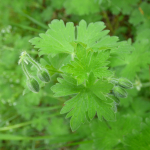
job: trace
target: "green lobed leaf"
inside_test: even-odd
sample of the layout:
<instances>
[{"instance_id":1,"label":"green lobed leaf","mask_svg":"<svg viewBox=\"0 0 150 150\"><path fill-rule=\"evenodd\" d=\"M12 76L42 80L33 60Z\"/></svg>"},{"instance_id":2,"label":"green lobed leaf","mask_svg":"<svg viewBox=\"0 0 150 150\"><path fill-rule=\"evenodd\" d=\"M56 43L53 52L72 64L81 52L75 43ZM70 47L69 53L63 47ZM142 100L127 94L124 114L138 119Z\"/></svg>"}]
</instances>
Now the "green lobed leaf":
<instances>
[{"instance_id":1,"label":"green lobed leaf","mask_svg":"<svg viewBox=\"0 0 150 150\"><path fill-rule=\"evenodd\" d=\"M83 15L93 13L95 13L99 11L99 8L98 1L92 0L82 0L84 1L78 0L66 0L64 4L65 10L66 8L66 13L69 14Z\"/></svg>"},{"instance_id":2,"label":"green lobed leaf","mask_svg":"<svg viewBox=\"0 0 150 150\"><path fill-rule=\"evenodd\" d=\"M103 22L90 23L88 26L87 23L83 20L82 19L79 23L79 25L77 27L77 41L79 41L83 43L87 44L87 47L93 47L93 45L95 45L97 41L98 41L108 34L109 30L107 30L101 31L106 27Z\"/></svg>"},{"instance_id":3,"label":"green lobed leaf","mask_svg":"<svg viewBox=\"0 0 150 150\"><path fill-rule=\"evenodd\" d=\"M30 41L34 46L35 44L35 48L38 48L43 51L39 54L46 54L50 53L55 54L63 52L64 53L72 53L73 51L73 47L69 43L75 40L74 31L74 27L73 23L70 22L65 25L67 26L65 26L63 21L61 20L53 20L49 26L50 29L44 34L40 34L40 37L36 37L30 40Z\"/></svg>"},{"instance_id":4,"label":"green lobed leaf","mask_svg":"<svg viewBox=\"0 0 150 150\"><path fill-rule=\"evenodd\" d=\"M34 47L39 49L40 51L40 55L47 54L55 55L59 53L75 54L74 53L74 49L71 44L73 42L81 42L87 45L87 49L91 48L95 51L108 50L108 49L112 50L109 52L121 55L125 53L130 52L132 47L131 47L129 43L125 41L119 42L118 41L118 37L114 36L111 36L107 35L109 31L110 30L103 30L105 27L104 23L100 21L95 23L91 23L87 25L86 21L82 20L80 21L78 26L75 28L72 22L70 22L66 23L66 27L62 20L58 20L54 19L49 25L50 29L44 34L43 33L39 35L41 37L36 37L30 40L30 42L34 45L36 45ZM77 35L74 34L77 33Z\"/></svg>"},{"instance_id":5,"label":"green lobed leaf","mask_svg":"<svg viewBox=\"0 0 150 150\"><path fill-rule=\"evenodd\" d=\"M125 61L126 65L125 66L122 70L123 71L120 71L122 76L124 76L130 79L133 79L138 71L139 73L141 69L144 66L148 65L150 62L150 55L149 50L150 46L149 45L149 41L141 41L139 42L135 42L134 44L135 50L127 57Z\"/></svg>"},{"instance_id":6,"label":"green lobed leaf","mask_svg":"<svg viewBox=\"0 0 150 150\"><path fill-rule=\"evenodd\" d=\"M65 106L61 109L61 114L68 113L66 117L68 118L71 117L70 123L72 131L74 131L83 123L87 120L86 116L86 112L88 112L88 117L92 120L96 113L96 111L99 118L101 120L103 116L106 120L114 120L115 118L114 104L113 100L109 100L106 96L108 92L112 89L113 85L107 81L101 80L103 79L96 80L96 79L92 73L89 76L89 77L88 81L85 86L83 85L77 85L77 81L74 79L68 76L64 75L63 76L64 79L59 79L59 83L58 83L52 87L52 91L55 92L55 96L62 96L74 94L76 93L76 95L72 97L73 98L65 102Z\"/></svg>"},{"instance_id":7,"label":"green lobed leaf","mask_svg":"<svg viewBox=\"0 0 150 150\"><path fill-rule=\"evenodd\" d=\"M150 133L150 118L146 118L146 123L142 125L142 127L141 132L136 132L132 135L129 135L129 136L125 138L125 142L127 145L129 150L137 150L135 149L142 150L146 150L150 149L150 137L149 139Z\"/></svg>"},{"instance_id":8,"label":"green lobed leaf","mask_svg":"<svg viewBox=\"0 0 150 150\"><path fill-rule=\"evenodd\" d=\"M149 27L150 20L149 22L150 7L150 4L146 2L142 2L142 4L141 2L138 8L133 10L130 17L129 22L133 24L134 26L138 26L140 23L144 23L141 25L143 31L143 25L146 24L147 24L149 29L150 25Z\"/></svg>"},{"instance_id":9,"label":"green lobed leaf","mask_svg":"<svg viewBox=\"0 0 150 150\"><path fill-rule=\"evenodd\" d=\"M106 27L105 26L103 22L99 22L91 23L88 25L87 24L84 20L81 20L79 23L78 27L77 25L77 41L80 42L85 43L87 46L87 48L91 48L95 51L107 50L110 49L110 52L114 54L116 54L123 57L122 54L128 53L132 51L133 49L133 48L129 42L125 41L118 42L118 40L119 40L117 36L111 36L107 35L109 32L109 30L102 30Z\"/></svg>"},{"instance_id":10,"label":"green lobed leaf","mask_svg":"<svg viewBox=\"0 0 150 150\"><path fill-rule=\"evenodd\" d=\"M120 13L120 12L124 14L128 14L129 15L134 8L135 7L137 7L139 0L131 0L133 1L129 0L123 1L117 0L113 0L109 2L111 3L111 5L110 9L112 12L112 13L116 15Z\"/></svg>"},{"instance_id":11,"label":"green lobed leaf","mask_svg":"<svg viewBox=\"0 0 150 150\"><path fill-rule=\"evenodd\" d=\"M77 44L76 51L76 56L73 61L69 64L66 65L61 68L62 70L63 71L67 73L72 74L73 77L77 79L78 83L79 84L80 84L87 80L90 73L91 72L93 72L95 76L100 78L103 77L107 77L112 75L112 71L111 73L106 66L109 62L107 60L109 57L109 53L111 52L107 51L95 52L89 51L80 44Z\"/></svg>"},{"instance_id":12,"label":"green lobed leaf","mask_svg":"<svg viewBox=\"0 0 150 150\"><path fill-rule=\"evenodd\" d=\"M139 131L140 128L141 118L136 116L130 115L125 115L117 113L117 120L113 122L107 122L105 119L101 122L97 120L93 121L92 121L91 125L91 129L93 134L94 143L93 144L95 148L95 150L110 150L115 147L117 150L117 146L118 148L119 144L123 144L124 147L125 145L125 138L129 135L133 134L133 132L138 131Z\"/></svg>"}]
</instances>

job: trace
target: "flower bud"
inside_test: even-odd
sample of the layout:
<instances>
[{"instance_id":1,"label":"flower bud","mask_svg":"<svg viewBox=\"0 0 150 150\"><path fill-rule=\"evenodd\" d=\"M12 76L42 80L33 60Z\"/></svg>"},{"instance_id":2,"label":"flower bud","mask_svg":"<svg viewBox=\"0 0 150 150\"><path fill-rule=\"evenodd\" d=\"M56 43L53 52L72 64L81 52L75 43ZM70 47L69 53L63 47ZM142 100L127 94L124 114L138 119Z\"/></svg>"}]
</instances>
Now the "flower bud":
<instances>
[{"instance_id":1,"label":"flower bud","mask_svg":"<svg viewBox=\"0 0 150 150\"><path fill-rule=\"evenodd\" d=\"M49 82L50 80L50 76L47 70L43 68L39 70L38 71L37 75L40 80L44 82Z\"/></svg>"},{"instance_id":2,"label":"flower bud","mask_svg":"<svg viewBox=\"0 0 150 150\"><path fill-rule=\"evenodd\" d=\"M117 83L119 82L115 79L111 79L113 80L110 80L110 84L111 83L115 85L119 84Z\"/></svg>"},{"instance_id":3,"label":"flower bud","mask_svg":"<svg viewBox=\"0 0 150 150\"><path fill-rule=\"evenodd\" d=\"M116 103L117 104L121 103L120 102L119 98L114 96L113 98Z\"/></svg>"},{"instance_id":4,"label":"flower bud","mask_svg":"<svg viewBox=\"0 0 150 150\"><path fill-rule=\"evenodd\" d=\"M124 88L128 89L133 88L133 84L127 79L123 78L120 78L118 81L118 85Z\"/></svg>"},{"instance_id":5,"label":"flower bud","mask_svg":"<svg viewBox=\"0 0 150 150\"><path fill-rule=\"evenodd\" d=\"M115 96L114 97L114 93L109 93L108 96L110 99L114 100L116 104L119 104L120 102L119 98Z\"/></svg>"},{"instance_id":6,"label":"flower bud","mask_svg":"<svg viewBox=\"0 0 150 150\"><path fill-rule=\"evenodd\" d=\"M118 97L114 96L112 97L114 101L118 104L120 103L120 101Z\"/></svg>"},{"instance_id":7,"label":"flower bud","mask_svg":"<svg viewBox=\"0 0 150 150\"><path fill-rule=\"evenodd\" d=\"M27 81L27 85L28 87L31 91L36 93L39 92L40 87L39 89L39 83L36 81L38 80L36 80L32 77L30 77Z\"/></svg>"},{"instance_id":8,"label":"flower bud","mask_svg":"<svg viewBox=\"0 0 150 150\"><path fill-rule=\"evenodd\" d=\"M126 90L125 90L122 88L118 86L115 86L113 89L114 97L115 95L118 99L119 97L122 98L126 98L127 97L127 93Z\"/></svg>"}]
</instances>

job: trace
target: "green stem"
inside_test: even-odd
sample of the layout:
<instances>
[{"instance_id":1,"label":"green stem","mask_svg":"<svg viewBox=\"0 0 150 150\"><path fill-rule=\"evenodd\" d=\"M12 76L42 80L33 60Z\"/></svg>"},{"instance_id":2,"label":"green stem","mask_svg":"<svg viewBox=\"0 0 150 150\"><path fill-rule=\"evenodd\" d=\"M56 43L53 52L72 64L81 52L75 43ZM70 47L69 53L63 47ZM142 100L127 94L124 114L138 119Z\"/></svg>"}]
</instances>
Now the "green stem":
<instances>
[{"instance_id":1,"label":"green stem","mask_svg":"<svg viewBox=\"0 0 150 150\"><path fill-rule=\"evenodd\" d=\"M149 66L149 83L150 81L150 64ZM149 89L150 91L150 88Z\"/></svg>"},{"instance_id":2,"label":"green stem","mask_svg":"<svg viewBox=\"0 0 150 150\"><path fill-rule=\"evenodd\" d=\"M103 16L106 21L111 32L112 34L114 31L110 21L108 16L107 13L108 12L103 11L102 14L103 12Z\"/></svg>"},{"instance_id":3,"label":"green stem","mask_svg":"<svg viewBox=\"0 0 150 150\"><path fill-rule=\"evenodd\" d=\"M2 127L1 126L0 131L4 131L16 128L20 128L20 127L28 125L32 123L32 121L27 121L29 122L19 123L21 124L12 125L4 127Z\"/></svg>"},{"instance_id":4,"label":"green stem","mask_svg":"<svg viewBox=\"0 0 150 150\"><path fill-rule=\"evenodd\" d=\"M150 87L150 82L146 83L142 83L142 87Z\"/></svg>"},{"instance_id":5,"label":"green stem","mask_svg":"<svg viewBox=\"0 0 150 150\"><path fill-rule=\"evenodd\" d=\"M32 59L28 54L25 58L25 59L35 66L38 70L41 70L41 68L37 62Z\"/></svg>"},{"instance_id":6,"label":"green stem","mask_svg":"<svg viewBox=\"0 0 150 150\"><path fill-rule=\"evenodd\" d=\"M30 80L30 76L26 68L25 63L23 60L21 64L22 64L23 73L24 72L28 80L29 78Z\"/></svg>"},{"instance_id":7,"label":"green stem","mask_svg":"<svg viewBox=\"0 0 150 150\"><path fill-rule=\"evenodd\" d=\"M114 34L119 27L119 25L120 21L118 21L119 17L119 15L117 15L114 20L113 22L114 26L114 31L113 29Z\"/></svg>"}]
</instances>

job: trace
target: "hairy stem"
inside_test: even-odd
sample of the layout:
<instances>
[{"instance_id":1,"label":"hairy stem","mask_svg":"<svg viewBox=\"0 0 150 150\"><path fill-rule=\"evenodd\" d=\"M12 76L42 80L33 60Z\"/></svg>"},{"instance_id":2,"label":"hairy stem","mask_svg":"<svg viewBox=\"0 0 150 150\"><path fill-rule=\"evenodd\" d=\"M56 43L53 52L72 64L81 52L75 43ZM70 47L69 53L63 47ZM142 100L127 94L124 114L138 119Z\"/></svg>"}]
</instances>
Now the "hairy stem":
<instances>
[{"instance_id":1,"label":"hairy stem","mask_svg":"<svg viewBox=\"0 0 150 150\"><path fill-rule=\"evenodd\" d=\"M32 59L28 54L25 58L25 59L35 66L38 70L41 70L41 68L37 62Z\"/></svg>"},{"instance_id":2,"label":"hairy stem","mask_svg":"<svg viewBox=\"0 0 150 150\"><path fill-rule=\"evenodd\" d=\"M23 60L21 64L22 66L23 72L24 72L28 80L29 78L30 80L30 76L26 68L25 63Z\"/></svg>"}]
</instances>

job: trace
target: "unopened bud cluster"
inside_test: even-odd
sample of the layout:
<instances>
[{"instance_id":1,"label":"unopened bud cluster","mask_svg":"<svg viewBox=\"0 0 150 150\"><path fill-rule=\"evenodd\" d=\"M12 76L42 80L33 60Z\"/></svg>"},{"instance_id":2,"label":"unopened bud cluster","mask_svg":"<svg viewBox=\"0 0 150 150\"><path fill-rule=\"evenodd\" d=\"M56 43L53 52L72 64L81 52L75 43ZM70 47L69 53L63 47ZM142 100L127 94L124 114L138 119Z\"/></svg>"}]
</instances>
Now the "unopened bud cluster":
<instances>
[{"instance_id":1,"label":"unopened bud cluster","mask_svg":"<svg viewBox=\"0 0 150 150\"><path fill-rule=\"evenodd\" d=\"M127 93L125 89L129 89L133 88L133 84L127 79L125 78L121 78L119 79L115 79L111 80L111 84L112 83L115 85L112 90L112 94L113 94L115 98L115 102L118 103L119 103L119 98L126 98L127 97Z\"/></svg>"},{"instance_id":2,"label":"unopened bud cluster","mask_svg":"<svg viewBox=\"0 0 150 150\"><path fill-rule=\"evenodd\" d=\"M26 82L28 87L31 91L36 93L39 92L40 89L38 81L31 75L30 74L27 69L26 66L27 65L30 63L36 67L37 71L37 76L42 82L46 82L45 83L50 81L50 76L47 70L39 65L36 61L29 56L30 55L25 52L22 52L20 57L19 64L23 65L22 66L22 68L27 78L27 82Z\"/></svg>"}]
</instances>

